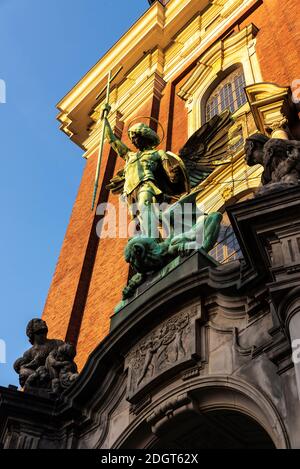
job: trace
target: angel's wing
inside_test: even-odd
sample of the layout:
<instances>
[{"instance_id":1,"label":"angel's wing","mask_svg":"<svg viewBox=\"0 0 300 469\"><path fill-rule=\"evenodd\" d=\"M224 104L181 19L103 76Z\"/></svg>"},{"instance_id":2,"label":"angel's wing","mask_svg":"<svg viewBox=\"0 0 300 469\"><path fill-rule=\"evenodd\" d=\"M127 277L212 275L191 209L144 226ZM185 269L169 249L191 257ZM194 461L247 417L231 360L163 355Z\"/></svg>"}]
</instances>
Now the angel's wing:
<instances>
[{"instance_id":1,"label":"angel's wing","mask_svg":"<svg viewBox=\"0 0 300 469\"><path fill-rule=\"evenodd\" d=\"M228 132L233 123L230 111L226 110L221 115L216 115L191 136L179 153L186 166L189 176L192 189L201 182L215 169L214 162L215 161L223 159L226 155L229 138Z\"/></svg>"}]
</instances>

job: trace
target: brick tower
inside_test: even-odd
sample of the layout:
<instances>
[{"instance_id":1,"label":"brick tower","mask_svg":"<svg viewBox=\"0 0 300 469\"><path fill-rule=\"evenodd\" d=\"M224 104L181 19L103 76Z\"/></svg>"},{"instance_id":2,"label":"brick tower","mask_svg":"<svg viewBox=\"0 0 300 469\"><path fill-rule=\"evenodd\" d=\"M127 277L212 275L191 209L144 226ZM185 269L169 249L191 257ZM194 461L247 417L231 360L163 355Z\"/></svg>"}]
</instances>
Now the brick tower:
<instances>
[{"instance_id":1,"label":"brick tower","mask_svg":"<svg viewBox=\"0 0 300 469\"><path fill-rule=\"evenodd\" d=\"M91 201L101 127L99 120L102 101L96 99L105 82L108 70L123 67L113 84L111 98L112 110L109 118L114 131L128 144L127 126L137 116L150 116L159 120L167 134L162 145L165 149L178 152L190 135L204 123L208 117L229 107L234 114L236 124L232 131L233 168L218 168L210 178L210 184L203 182L202 201L208 209L220 210L233 200L248 196L259 183L260 168L247 168L243 162L243 142L248 134L256 130L272 132L283 117L280 110L283 103L290 100L290 86L297 77L300 52L296 45L300 38L300 31L294 20L298 5L297 0L287 0L284 5L278 0L221 0L215 1L171 0L167 2L151 1L149 9L113 47L58 104L61 129L74 143L82 148L86 164L82 179L42 317L47 321L51 335L77 344L78 364L82 367L90 353L108 332L110 319L129 274L123 255L126 239L99 239L95 229L102 218L91 211ZM97 197L97 203L109 202L118 207L118 197L108 192L106 185L114 174L122 167L123 161L106 145L101 170L101 182ZM292 119L289 125L295 137L300 135L297 120ZM221 257L226 258L235 250L231 246L222 246ZM232 88L232 96L220 98L227 86Z\"/></svg>"},{"instance_id":2,"label":"brick tower","mask_svg":"<svg viewBox=\"0 0 300 469\"><path fill-rule=\"evenodd\" d=\"M74 362L75 351L72 344L47 339L47 325L40 318L30 322L27 332L33 345L15 364L24 392L11 388L0 388L0 448L144 449L148 452L169 448L183 454L185 450L216 449L300 448L300 192L299 49L300 30L297 15L298 0L159 0L151 2L147 11L115 45L58 104L62 132L83 149L86 165L43 315L52 337L77 344L79 375ZM94 181L102 124L104 96L99 92L104 88L109 70L115 77L111 89L109 122L116 136L131 147L127 131L134 119L151 118L152 130L164 129L165 137L158 151L147 144L134 154L126 150L126 165L142 160L149 166L161 154L169 164L172 156L185 176L190 164L190 190L182 191L177 207L188 197L205 212L204 233L213 216L222 219L218 242L194 247L188 254L184 247L171 258L170 249L175 238L168 240L166 257L163 243L150 239L150 269L145 272L138 261L135 276L122 256L128 236L105 237L105 214L91 209ZM118 185L123 162L106 143L96 203L114 207L119 229L127 224L127 213L121 220L119 198L106 188L112 177ZM145 238L137 237L127 243L139 247L133 254L133 260L143 260ZM124 285L133 285L136 274L142 279L130 297L124 297L116 313ZM192 159L186 160L183 148L192 147ZM192 236L195 231L189 230L183 235ZM147 128L146 137L154 134ZM110 141L117 141L110 132Z\"/></svg>"}]
</instances>

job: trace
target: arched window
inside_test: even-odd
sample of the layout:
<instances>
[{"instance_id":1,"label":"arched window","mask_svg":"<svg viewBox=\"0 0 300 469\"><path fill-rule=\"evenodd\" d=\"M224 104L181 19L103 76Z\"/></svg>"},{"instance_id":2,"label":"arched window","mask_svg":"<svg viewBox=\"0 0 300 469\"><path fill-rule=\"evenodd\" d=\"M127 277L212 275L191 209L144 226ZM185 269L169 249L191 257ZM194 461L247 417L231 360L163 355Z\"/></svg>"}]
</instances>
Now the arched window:
<instances>
[{"instance_id":1,"label":"arched window","mask_svg":"<svg viewBox=\"0 0 300 469\"><path fill-rule=\"evenodd\" d=\"M246 86L244 74L241 67L231 73L223 80L217 86L210 95L206 103L206 122L217 114L221 114L224 110L229 109L233 113L239 109L247 100L244 88Z\"/></svg>"}]
</instances>

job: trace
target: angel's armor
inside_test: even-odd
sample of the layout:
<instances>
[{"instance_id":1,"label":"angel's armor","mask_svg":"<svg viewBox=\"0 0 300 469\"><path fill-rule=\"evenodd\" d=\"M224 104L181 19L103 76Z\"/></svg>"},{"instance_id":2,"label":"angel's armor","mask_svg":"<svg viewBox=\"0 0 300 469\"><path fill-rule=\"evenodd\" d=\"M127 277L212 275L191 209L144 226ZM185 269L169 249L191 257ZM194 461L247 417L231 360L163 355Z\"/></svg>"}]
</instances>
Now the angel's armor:
<instances>
[{"instance_id":1,"label":"angel's armor","mask_svg":"<svg viewBox=\"0 0 300 469\"><path fill-rule=\"evenodd\" d=\"M162 191L156 184L155 173L159 164L161 164L161 158L158 151L149 149L145 151L133 152L128 149L127 153L123 156L126 162L124 169L125 180L123 192L127 199L128 205L133 218L136 214L139 221L140 229L143 234L149 237L158 238L157 230L158 224L154 222L158 220L158 214L154 204L161 201ZM117 142L115 146L117 152L119 146Z\"/></svg>"},{"instance_id":2,"label":"angel's armor","mask_svg":"<svg viewBox=\"0 0 300 469\"><path fill-rule=\"evenodd\" d=\"M163 193L155 184L156 179L155 177L155 173L159 164L161 164L161 154L156 150L147 150L142 152L140 151L136 153L129 150L125 156L126 161L124 171L125 176L124 193L127 197L131 196L133 202L137 202L138 198L138 194L141 190L145 192L153 193L154 196L159 196Z\"/></svg>"}]
</instances>

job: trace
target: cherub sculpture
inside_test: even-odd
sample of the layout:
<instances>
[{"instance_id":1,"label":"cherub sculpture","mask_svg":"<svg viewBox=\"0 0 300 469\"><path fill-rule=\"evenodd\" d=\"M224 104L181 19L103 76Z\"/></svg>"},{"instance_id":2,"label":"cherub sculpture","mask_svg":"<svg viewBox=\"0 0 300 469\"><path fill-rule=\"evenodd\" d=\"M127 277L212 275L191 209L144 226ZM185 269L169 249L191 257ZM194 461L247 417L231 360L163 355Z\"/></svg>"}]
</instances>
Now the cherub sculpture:
<instances>
[{"instance_id":1,"label":"cherub sculpture","mask_svg":"<svg viewBox=\"0 0 300 469\"><path fill-rule=\"evenodd\" d=\"M76 380L78 376L77 367L74 361L76 355L76 351L73 345L65 343L50 353L46 361L46 368L48 372L51 379L53 392L58 393L66 389Z\"/></svg>"},{"instance_id":2,"label":"cherub sculpture","mask_svg":"<svg viewBox=\"0 0 300 469\"><path fill-rule=\"evenodd\" d=\"M246 160L247 164L251 166L258 164L264 167L261 181L263 185L257 191L256 196L260 196L270 192L285 189L292 186L298 185L300 180L300 142L294 140L274 139L270 139L264 135L259 133L251 136L247 139L245 144Z\"/></svg>"},{"instance_id":3,"label":"cherub sculpture","mask_svg":"<svg viewBox=\"0 0 300 469\"><path fill-rule=\"evenodd\" d=\"M44 366L47 358L51 351L55 349L64 343L63 341L54 339L47 339L48 329L46 322L36 317L29 322L26 329L26 333L32 346L31 348L24 353L23 357L19 358L14 364L14 369L19 375L20 387L25 388L29 377L36 372L39 368Z\"/></svg>"},{"instance_id":4,"label":"cherub sculpture","mask_svg":"<svg viewBox=\"0 0 300 469\"><path fill-rule=\"evenodd\" d=\"M269 168L272 176L271 183L281 185L279 186L290 185L299 185L300 169L300 142L288 140L275 139L271 139L266 144L264 148L264 163L265 167Z\"/></svg>"},{"instance_id":5,"label":"cherub sculpture","mask_svg":"<svg viewBox=\"0 0 300 469\"><path fill-rule=\"evenodd\" d=\"M19 375L19 382L24 391L38 394L53 393L51 392L59 393L71 385L73 381L77 378L77 368L74 359L76 355L75 347L60 340L47 338L48 328L46 322L41 319L34 318L27 325L26 333L32 346L21 358L15 361L14 368Z\"/></svg>"},{"instance_id":6,"label":"cherub sculpture","mask_svg":"<svg viewBox=\"0 0 300 469\"><path fill-rule=\"evenodd\" d=\"M266 168L264 164L264 148L265 144L269 141L269 138L263 134L259 133L255 133L247 138L245 142L245 160L247 164L251 167L256 165L260 165L264 166L264 171L262 175L261 180L262 185L266 185L271 181L272 177L270 170L270 168Z\"/></svg>"},{"instance_id":7,"label":"cherub sculpture","mask_svg":"<svg viewBox=\"0 0 300 469\"><path fill-rule=\"evenodd\" d=\"M33 389L44 390L48 390L49 388L50 376L46 367L45 366L41 366L33 373L29 376L26 382L26 384L24 388L24 391L29 391Z\"/></svg>"}]
</instances>

